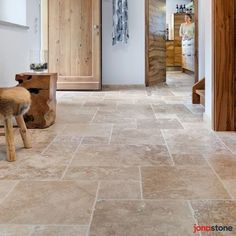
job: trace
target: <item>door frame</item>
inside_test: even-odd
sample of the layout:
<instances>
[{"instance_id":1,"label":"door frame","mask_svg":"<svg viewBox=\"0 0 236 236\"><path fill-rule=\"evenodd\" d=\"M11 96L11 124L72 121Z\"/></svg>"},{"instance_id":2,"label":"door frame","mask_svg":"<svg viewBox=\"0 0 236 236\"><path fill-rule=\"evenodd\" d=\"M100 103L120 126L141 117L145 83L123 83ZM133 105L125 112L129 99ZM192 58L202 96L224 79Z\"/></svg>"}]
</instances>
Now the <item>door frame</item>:
<instances>
[{"instance_id":1,"label":"door frame","mask_svg":"<svg viewBox=\"0 0 236 236\"><path fill-rule=\"evenodd\" d=\"M224 0L212 0L213 24L213 41L214 45L213 52L213 82L213 127L215 131L236 131L236 62L236 15L236 0L230 0L226 1Z\"/></svg>"}]
</instances>

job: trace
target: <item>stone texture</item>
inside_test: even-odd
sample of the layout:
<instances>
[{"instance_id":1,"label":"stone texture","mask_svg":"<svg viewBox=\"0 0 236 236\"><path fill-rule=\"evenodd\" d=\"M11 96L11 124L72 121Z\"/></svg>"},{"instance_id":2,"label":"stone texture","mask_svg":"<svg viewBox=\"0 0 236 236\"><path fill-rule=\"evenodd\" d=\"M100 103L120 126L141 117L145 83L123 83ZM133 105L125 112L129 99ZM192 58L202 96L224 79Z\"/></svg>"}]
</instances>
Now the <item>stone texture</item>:
<instances>
[{"instance_id":1,"label":"stone texture","mask_svg":"<svg viewBox=\"0 0 236 236\"><path fill-rule=\"evenodd\" d=\"M173 167L143 167L142 171L143 191L144 199L183 199L187 200L192 199L230 199L230 197L222 184L214 174L208 167L204 167L186 168L186 166L177 166Z\"/></svg>"},{"instance_id":2,"label":"stone texture","mask_svg":"<svg viewBox=\"0 0 236 236\"><path fill-rule=\"evenodd\" d=\"M20 182L6 200L5 198L4 204L0 204L0 224L42 224L46 225L53 224L78 224L85 225L89 224L92 208L95 198L97 187L97 183L81 183L73 181L59 182L53 181L31 182L28 181L24 182Z\"/></svg>"},{"instance_id":3,"label":"stone texture","mask_svg":"<svg viewBox=\"0 0 236 236\"><path fill-rule=\"evenodd\" d=\"M181 202L153 201L100 201L97 203L90 231L90 236L108 236L112 235L121 236L127 235L132 236L142 236L146 235L150 236L165 235L177 236L182 235L188 236L192 235L192 228L194 221L187 203Z\"/></svg>"}]
</instances>

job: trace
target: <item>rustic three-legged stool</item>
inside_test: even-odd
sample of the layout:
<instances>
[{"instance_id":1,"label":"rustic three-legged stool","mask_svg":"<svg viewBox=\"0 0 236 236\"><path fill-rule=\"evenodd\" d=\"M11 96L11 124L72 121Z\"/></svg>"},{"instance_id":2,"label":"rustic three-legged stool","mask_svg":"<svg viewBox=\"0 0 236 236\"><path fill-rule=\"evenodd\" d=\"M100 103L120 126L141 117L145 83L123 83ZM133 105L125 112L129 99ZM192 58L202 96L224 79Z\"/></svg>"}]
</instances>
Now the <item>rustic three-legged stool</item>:
<instances>
[{"instance_id":1,"label":"rustic three-legged stool","mask_svg":"<svg viewBox=\"0 0 236 236\"><path fill-rule=\"evenodd\" d=\"M0 119L4 120L5 135L6 139L7 159L10 162L15 161L16 157L15 152L14 138L13 125L12 118L15 117L17 123L20 129L20 132L25 148L31 148L31 142L29 133L27 129L24 121L23 116L30 108L31 100L30 93L26 89L19 87L12 88L0 88Z\"/></svg>"}]
</instances>

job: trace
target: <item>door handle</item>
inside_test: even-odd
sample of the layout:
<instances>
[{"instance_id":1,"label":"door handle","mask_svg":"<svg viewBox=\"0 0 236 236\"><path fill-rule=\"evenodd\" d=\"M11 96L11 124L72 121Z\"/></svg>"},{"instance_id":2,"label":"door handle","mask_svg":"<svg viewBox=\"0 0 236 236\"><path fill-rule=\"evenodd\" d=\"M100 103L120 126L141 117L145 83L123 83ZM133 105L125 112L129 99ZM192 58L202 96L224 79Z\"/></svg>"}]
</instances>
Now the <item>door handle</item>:
<instances>
[{"instance_id":1,"label":"door handle","mask_svg":"<svg viewBox=\"0 0 236 236\"><path fill-rule=\"evenodd\" d=\"M100 26L98 25L94 25L94 30L98 36L100 33Z\"/></svg>"}]
</instances>

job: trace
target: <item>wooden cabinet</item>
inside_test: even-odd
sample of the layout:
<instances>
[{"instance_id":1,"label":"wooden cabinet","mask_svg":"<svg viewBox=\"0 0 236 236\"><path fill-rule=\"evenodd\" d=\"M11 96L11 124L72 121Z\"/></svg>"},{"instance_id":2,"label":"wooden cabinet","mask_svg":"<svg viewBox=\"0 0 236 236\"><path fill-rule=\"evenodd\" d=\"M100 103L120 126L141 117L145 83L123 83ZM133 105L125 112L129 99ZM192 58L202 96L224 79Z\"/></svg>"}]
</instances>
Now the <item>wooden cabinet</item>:
<instances>
[{"instance_id":1,"label":"wooden cabinet","mask_svg":"<svg viewBox=\"0 0 236 236\"><path fill-rule=\"evenodd\" d=\"M194 72L194 68L195 54L195 48L194 39L190 39L188 40L184 40L182 43L182 68L190 71Z\"/></svg>"},{"instance_id":2,"label":"wooden cabinet","mask_svg":"<svg viewBox=\"0 0 236 236\"><path fill-rule=\"evenodd\" d=\"M30 109L24 117L27 127L31 129L36 129L38 128L43 129L48 127L55 123L56 115L56 99L57 77L57 73L25 73L16 75L16 80L19 84L19 86L26 88L31 94L31 99L32 101Z\"/></svg>"}]
</instances>

